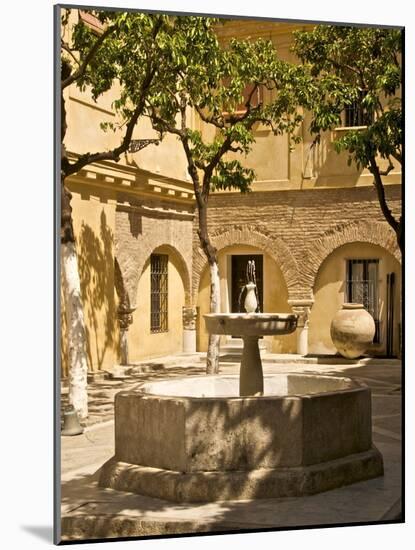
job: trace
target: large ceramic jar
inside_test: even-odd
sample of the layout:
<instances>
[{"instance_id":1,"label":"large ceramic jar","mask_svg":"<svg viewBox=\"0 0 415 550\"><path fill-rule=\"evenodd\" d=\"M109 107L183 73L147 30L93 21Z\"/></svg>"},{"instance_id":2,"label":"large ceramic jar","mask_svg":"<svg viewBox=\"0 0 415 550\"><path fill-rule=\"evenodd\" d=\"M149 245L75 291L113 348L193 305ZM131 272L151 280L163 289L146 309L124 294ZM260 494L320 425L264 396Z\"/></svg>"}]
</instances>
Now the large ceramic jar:
<instances>
[{"instance_id":1,"label":"large ceramic jar","mask_svg":"<svg viewBox=\"0 0 415 550\"><path fill-rule=\"evenodd\" d=\"M362 355L368 348L372 342L375 334L375 323L373 318L368 311L364 308L362 304L352 303L345 303L340 311L339 310L333 319L331 325L331 336L333 343L340 354L344 357L353 359Z\"/></svg>"}]
</instances>

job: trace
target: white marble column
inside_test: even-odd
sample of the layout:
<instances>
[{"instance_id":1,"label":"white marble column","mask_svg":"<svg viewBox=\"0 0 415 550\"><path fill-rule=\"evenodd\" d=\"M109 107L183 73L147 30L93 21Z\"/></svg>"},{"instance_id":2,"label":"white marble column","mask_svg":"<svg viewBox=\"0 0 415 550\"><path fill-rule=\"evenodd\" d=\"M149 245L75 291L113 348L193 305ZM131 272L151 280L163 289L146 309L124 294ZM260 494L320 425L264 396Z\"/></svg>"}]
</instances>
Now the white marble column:
<instances>
[{"instance_id":1,"label":"white marble column","mask_svg":"<svg viewBox=\"0 0 415 550\"><path fill-rule=\"evenodd\" d=\"M120 340L119 344L120 356L120 365L129 365L128 337L128 333L129 327L133 320L133 316L132 315L135 309L126 307L121 304L118 309L117 313L120 330Z\"/></svg>"},{"instance_id":2,"label":"white marble column","mask_svg":"<svg viewBox=\"0 0 415 550\"><path fill-rule=\"evenodd\" d=\"M197 311L196 307L190 306L184 306L182 310L183 328L183 353L196 353L196 327Z\"/></svg>"},{"instance_id":3,"label":"white marble column","mask_svg":"<svg viewBox=\"0 0 415 550\"><path fill-rule=\"evenodd\" d=\"M289 300L289 304L290 304L294 312L298 317L296 333L297 341L297 354L304 356L308 354L308 339L309 319L309 315L312 305L314 302L310 300Z\"/></svg>"}]
</instances>

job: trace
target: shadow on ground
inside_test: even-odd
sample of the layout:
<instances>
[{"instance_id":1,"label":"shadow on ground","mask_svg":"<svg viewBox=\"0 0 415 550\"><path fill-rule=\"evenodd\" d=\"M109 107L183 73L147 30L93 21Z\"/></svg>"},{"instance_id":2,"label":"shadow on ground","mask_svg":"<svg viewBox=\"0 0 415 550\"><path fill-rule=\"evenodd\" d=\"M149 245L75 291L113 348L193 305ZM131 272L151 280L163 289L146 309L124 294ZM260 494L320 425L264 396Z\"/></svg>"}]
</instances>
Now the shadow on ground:
<instances>
[{"instance_id":1,"label":"shadow on ground","mask_svg":"<svg viewBox=\"0 0 415 550\"><path fill-rule=\"evenodd\" d=\"M30 526L24 525L20 527L25 531L33 535L37 538L46 542L51 543L53 542L53 526Z\"/></svg>"}]
</instances>

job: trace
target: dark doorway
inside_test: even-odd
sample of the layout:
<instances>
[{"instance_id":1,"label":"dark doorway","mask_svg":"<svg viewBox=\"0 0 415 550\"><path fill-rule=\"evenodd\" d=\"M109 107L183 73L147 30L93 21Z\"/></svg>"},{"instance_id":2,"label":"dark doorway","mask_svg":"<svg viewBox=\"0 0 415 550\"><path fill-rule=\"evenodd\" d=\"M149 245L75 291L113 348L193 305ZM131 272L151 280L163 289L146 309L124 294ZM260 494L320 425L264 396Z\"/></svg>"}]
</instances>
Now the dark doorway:
<instances>
[{"instance_id":1,"label":"dark doorway","mask_svg":"<svg viewBox=\"0 0 415 550\"><path fill-rule=\"evenodd\" d=\"M247 264L249 260L254 260L256 271L256 278L259 307L259 311L263 312L263 255L232 255L231 260L231 313L244 312L244 303L246 292L243 287L247 284L246 274L247 272Z\"/></svg>"},{"instance_id":2,"label":"dark doorway","mask_svg":"<svg viewBox=\"0 0 415 550\"><path fill-rule=\"evenodd\" d=\"M386 354L389 358L393 356L394 344L394 336L393 332L394 328L394 312L395 290L395 273L387 273L387 288L386 311Z\"/></svg>"}]
</instances>

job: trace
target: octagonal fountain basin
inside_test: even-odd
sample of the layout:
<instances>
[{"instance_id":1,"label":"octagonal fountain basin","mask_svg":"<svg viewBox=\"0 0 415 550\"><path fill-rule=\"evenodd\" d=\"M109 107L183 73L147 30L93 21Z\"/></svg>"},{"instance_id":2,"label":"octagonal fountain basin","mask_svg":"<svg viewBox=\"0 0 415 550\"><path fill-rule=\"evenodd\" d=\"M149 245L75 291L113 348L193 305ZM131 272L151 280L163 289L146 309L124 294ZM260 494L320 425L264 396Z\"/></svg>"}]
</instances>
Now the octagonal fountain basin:
<instances>
[{"instance_id":1,"label":"octagonal fountain basin","mask_svg":"<svg viewBox=\"0 0 415 550\"><path fill-rule=\"evenodd\" d=\"M383 462L379 451L372 445L370 388L346 377L305 374L277 374L264 377L265 396L238 396L238 377L225 375L188 378L144 383L137 390L117 393L115 401L115 456L101 468L100 485L177 502L194 502L303 496L383 475Z\"/></svg>"}]
</instances>

